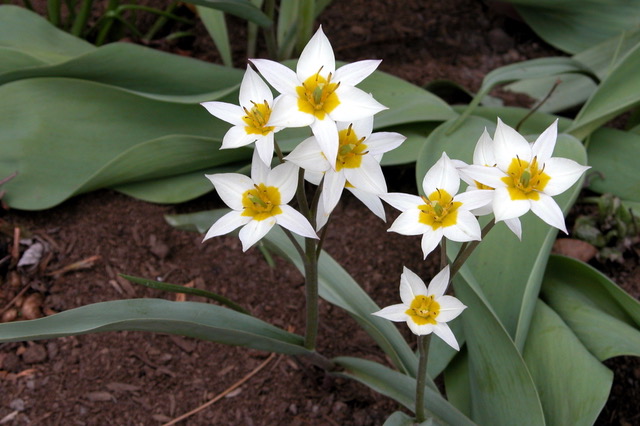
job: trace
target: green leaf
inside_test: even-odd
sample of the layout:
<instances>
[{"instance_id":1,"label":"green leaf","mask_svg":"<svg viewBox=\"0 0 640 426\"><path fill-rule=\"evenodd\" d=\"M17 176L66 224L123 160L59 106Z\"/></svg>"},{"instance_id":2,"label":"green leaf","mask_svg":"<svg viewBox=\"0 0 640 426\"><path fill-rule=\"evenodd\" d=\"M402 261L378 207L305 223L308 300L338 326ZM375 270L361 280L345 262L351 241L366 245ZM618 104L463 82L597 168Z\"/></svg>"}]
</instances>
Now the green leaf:
<instances>
[{"instance_id":1,"label":"green leaf","mask_svg":"<svg viewBox=\"0 0 640 426\"><path fill-rule=\"evenodd\" d=\"M58 29L41 16L24 8L11 5L0 5L0 47L12 48L22 52L44 63L53 64L65 61L69 59L95 50L94 46L87 42Z\"/></svg>"},{"instance_id":2,"label":"green leaf","mask_svg":"<svg viewBox=\"0 0 640 426\"><path fill-rule=\"evenodd\" d=\"M199 16L212 39L222 59L223 64L228 67L233 67L231 52L231 48L228 31L224 14L222 11L200 6L196 6Z\"/></svg>"},{"instance_id":3,"label":"green leaf","mask_svg":"<svg viewBox=\"0 0 640 426\"><path fill-rule=\"evenodd\" d=\"M542 292L544 299L564 320L587 348L601 361L615 356L626 355L640 356L640 303L621 289L607 277L591 267L577 260L553 255L549 261Z\"/></svg>"},{"instance_id":4,"label":"green leaf","mask_svg":"<svg viewBox=\"0 0 640 426\"><path fill-rule=\"evenodd\" d=\"M577 116L572 126L568 129L569 133L582 140L608 121L618 115L630 109L640 103L640 81L637 77L640 66L640 42L620 62L602 82L583 107Z\"/></svg>"},{"instance_id":5,"label":"green leaf","mask_svg":"<svg viewBox=\"0 0 640 426\"><path fill-rule=\"evenodd\" d=\"M640 202L640 185L638 177L638 168L636 162L629 159L640 158L640 134L608 128L600 128L590 136L587 150L589 157L589 164L593 167L590 171L589 188L599 193L611 193L623 199Z\"/></svg>"},{"instance_id":6,"label":"green leaf","mask_svg":"<svg viewBox=\"0 0 640 426\"><path fill-rule=\"evenodd\" d=\"M547 424L552 425L593 425L607 400L614 375L594 357L583 345L573 332L551 308L538 299L523 356L538 390L543 407Z\"/></svg>"},{"instance_id":7,"label":"green leaf","mask_svg":"<svg viewBox=\"0 0 640 426\"><path fill-rule=\"evenodd\" d=\"M0 324L0 342L5 342L48 339L66 336L111 331L146 331L181 335L231 345L243 346L255 349L292 355L311 354L302 346L303 338L280 329L253 317L236 312L216 305L190 302L173 302L161 299L132 299L91 304L40 319Z\"/></svg>"},{"instance_id":8,"label":"green leaf","mask_svg":"<svg viewBox=\"0 0 640 426\"><path fill-rule=\"evenodd\" d=\"M410 124L394 126L382 129L378 129L378 131L391 132L396 132L401 134L407 138L399 147L385 154L380 162L384 166L407 164L416 163L416 153L418 153L427 140L428 135L437 127L438 122L423 122Z\"/></svg>"},{"instance_id":9,"label":"green leaf","mask_svg":"<svg viewBox=\"0 0 640 426\"><path fill-rule=\"evenodd\" d=\"M530 27L544 40L555 47L569 53L577 53L618 34L622 31L638 26L638 10L640 10L640 0L610 0L606 1L598 0L550 0L543 3L537 0L507 0L515 5L518 12Z\"/></svg>"},{"instance_id":10,"label":"green leaf","mask_svg":"<svg viewBox=\"0 0 640 426\"><path fill-rule=\"evenodd\" d=\"M415 396L416 382L414 378L405 375L372 361L350 357L339 357L332 360L347 371L339 375L356 380L368 386L378 392L395 400L410 410L415 410ZM436 391L427 386L425 390L425 409L435 417L436 424L444 423L458 426L475 424L461 413Z\"/></svg>"},{"instance_id":11,"label":"green leaf","mask_svg":"<svg viewBox=\"0 0 640 426\"><path fill-rule=\"evenodd\" d=\"M250 21L262 27L268 27L273 24L270 19L262 11L256 7L248 0L187 0L187 2L200 6L210 8L231 14L245 20Z\"/></svg>"},{"instance_id":12,"label":"green leaf","mask_svg":"<svg viewBox=\"0 0 640 426\"><path fill-rule=\"evenodd\" d=\"M0 75L0 85L18 80L45 77L69 78L90 81L126 90L132 93L158 100L191 104L218 99L233 93L233 102L238 102L236 93L244 73L240 70L213 64L186 57L170 54L129 43L112 43L88 53L55 65L26 68Z\"/></svg>"},{"instance_id":13,"label":"green leaf","mask_svg":"<svg viewBox=\"0 0 640 426\"><path fill-rule=\"evenodd\" d=\"M28 79L0 86L0 167L0 175L5 176L17 171L19 175L5 186L7 193L4 199L12 207L29 210L48 208L79 192L141 180L181 174L246 158L246 150L218 151L219 142L228 126L214 119L200 105L188 105L154 101L103 85L79 80L61 79Z\"/></svg>"},{"instance_id":14,"label":"green leaf","mask_svg":"<svg viewBox=\"0 0 640 426\"><path fill-rule=\"evenodd\" d=\"M498 85L529 78L534 78L551 76L572 73L576 73L583 74L590 77L597 82L598 78L594 73L581 63L570 58L560 57L555 57L551 58L538 58L501 67L492 71L485 76L481 88L455 124L450 128L453 132L472 112L479 104L482 99L495 87Z\"/></svg>"},{"instance_id":15,"label":"green leaf","mask_svg":"<svg viewBox=\"0 0 640 426\"><path fill-rule=\"evenodd\" d=\"M9 47L0 47L0 79L3 74L17 70L39 67L40 66L46 65L46 63L17 49Z\"/></svg>"}]
</instances>

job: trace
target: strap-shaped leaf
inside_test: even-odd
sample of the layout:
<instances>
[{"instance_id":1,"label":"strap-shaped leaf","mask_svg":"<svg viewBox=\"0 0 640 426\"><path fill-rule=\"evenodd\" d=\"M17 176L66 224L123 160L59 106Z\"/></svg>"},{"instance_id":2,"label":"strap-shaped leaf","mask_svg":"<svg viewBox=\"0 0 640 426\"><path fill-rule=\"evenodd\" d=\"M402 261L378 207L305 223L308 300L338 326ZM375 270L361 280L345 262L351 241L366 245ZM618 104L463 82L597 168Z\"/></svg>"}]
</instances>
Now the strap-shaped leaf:
<instances>
[{"instance_id":1,"label":"strap-shaped leaf","mask_svg":"<svg viewBox=\"0 0 640 426\"><path fill-rule=\"evenodd\" d=\"M302 355L312 353L302 346L303 341L302 337L282 330L254 317L242 314L216 305L191 302L173 302L161 299L132 299L91 304L40 319L0 324L0 342L47 339L66 336L111 331L144 331L175 334L232 345L249 347L255 349L292 355Z\"/></svg>"}]
</instances>

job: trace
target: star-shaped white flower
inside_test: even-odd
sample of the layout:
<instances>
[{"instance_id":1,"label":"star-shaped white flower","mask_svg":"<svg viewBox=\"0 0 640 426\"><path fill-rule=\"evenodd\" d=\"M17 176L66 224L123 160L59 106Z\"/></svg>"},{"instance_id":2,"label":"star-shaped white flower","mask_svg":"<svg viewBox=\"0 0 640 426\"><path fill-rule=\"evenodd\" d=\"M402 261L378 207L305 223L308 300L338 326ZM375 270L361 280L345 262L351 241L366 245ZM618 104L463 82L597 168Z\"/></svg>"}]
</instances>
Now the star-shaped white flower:
<instances>
[{"instance_id":1,"label":"star-shaped white flower","mask_svg":"<svg viewBox=\"0 0 640 426\"><path fill-rule=\"evenodd\" d=\"M227 103L214 101L201 103L212 115L233 125L225 135L223 139L221 149L236 148L248 145L254 142L261 159L265 164L270 165L273 156L274 146L274 133L280 131L282 127L267 125L272 113L273 103L273 95L266 83L248 66L240 86L239 95L239 106Z\"/></svg>"},{"instance_id":2,"label":"star-shaped white flower","mask_svg":"<svg viewBox=\"0 0 640 426\"><path fill-rule=\"evenodd\" d=\"M552 197L565 191L573 185L589 167L583 166L572 160L558 157L552 157L557 137L557 120L548 127L534 142L530 143L514 129L505 124L499 118L493 142L493 151L495 167L487 167L472 165L465 169L464 173L468 176L484 185L495 188L492 206L496 222L520 217L530 210L548 224L567 233L562 211Z\"/></svg>"},{"instance_id":3,"label":"star-shaped white flower","mask_svg":"<svg viewBox=\"0 0 640 426\"><path fill-rule=\"evenodd\" d=\"M383 154L399 146L406 138L398 133L386 132L372 133L373 127L373 117L367 117L352 123L344 122L336 122L338 131L339 147L336 161L332 164L326 157L322 151L316 137L310 137L297 146L285 159L295 164L316 176L324 174L324 178L316 225L318 230L322 227L337 204L345 187L360 199L377 215L381 212L384 221L384 210L377 196L387 192L386 182L380 164L381 159Z\"/></svg>"},{"instance_id":4,"label":"star-shaped white flower","mask_svg":"<svg viewBox=\"0 0 640 426\"><path fill-rule=\"evenodd\" d=\"M423 235L421 244L425 259L436 247L443 236L453 241L464 242L481 239L481 232L479 224L476 218L470 211L486 204L486 197L480 191L470 191L458 194L460 179L458 172L453 163L444 152L441 157L427 173L422 182L424 197L400 193L392 193L381 195L382 199L397 209L403 211L388 230L405 235Z\"/></svg>"},{"instance_id":5,"label":"star-shaped white flower","mask_svg":"<svg viewBox=\"0 0 640 426\"><path fill-rule=\"evenodd\" d=\"M287 204L293 197L296 191L298 167L290 163L285 163L277 166L271 170L254 153L251 172L251 178L241 174L233 173L205 175L212 182L220 197L232 210L213 224L205 236L204 240L229 233L242 225L239 235L244 252L267 234L276 223L301 236L311 238L318 238L311 225L305 217Z\"/></svg>"},{"instance_id":6,"label":"star-shaped white flower","mask_svg":"<svg viewBox=\"0 0 640 426\"><path fill-rule=\"evenodd\" d=\"M310 126L322 150L332 163L338 152L338 134L335 122L342 121L350 122L374 115L387 108L374 100L372 96L359 89L354 87L375 70L379 64L380 60L365 60L343 66L336 70L334 54L330 43L320 27L302 51L295 72L276 62L263 59L250 59L266 80L282 95L277 98L268 124L271 126L296 127Z\"/></svg>"},{"instance_id":7,"label":"star-shaped white flower","mask_svg":"<svg viewBox=\"0 0 640 426\"><path fill-rule=\"evenodd\" d=\"M435 334L456 350L460 349L457 340L447 323L460 315L466 306L453 296L444 295L449 281L449 266L447 266L435 276L427 287L419 276L405 267L401 276L400 290L401 304L392 305L372 314L392 321L399 322L405 321L414 334L419 335Z\"/></svg>"}]
</instances>

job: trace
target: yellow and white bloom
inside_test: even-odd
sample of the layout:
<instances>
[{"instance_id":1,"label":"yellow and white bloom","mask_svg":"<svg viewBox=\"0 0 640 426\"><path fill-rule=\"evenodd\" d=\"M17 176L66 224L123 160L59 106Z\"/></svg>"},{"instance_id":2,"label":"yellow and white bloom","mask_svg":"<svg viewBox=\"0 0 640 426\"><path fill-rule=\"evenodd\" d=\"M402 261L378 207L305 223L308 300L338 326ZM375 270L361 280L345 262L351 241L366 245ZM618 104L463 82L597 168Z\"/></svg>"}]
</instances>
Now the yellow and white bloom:
<instances>
[{"instance_id":1,"label":"yellow and white bloom","mask_svg":"<svg viewBox=\"0 0 640 426\"><path fill-rule=\"evenodd\" d=\"M334 54L330 43L320 27L302 51L295 72L279 63L263 59L250 59L262 75L281 95L276 100L268 125L286 127L297 127L310 126L325 156L333 162L338 153L338 133L335 122L340 121L350 122L374 115L387 108L374 100L372 96L359 89L354 87L375 70L379 66L380 60L365 60L343 66L336 70Z\"/></svg>"},{"instance_id":2,"label":"yellow and white bloom","mask_svg":"<svg viewBox=\"0 0 640 426\"><path fill-rule=\"evenodd\" d=\"M459 194L460 177L454 164L444 152L441 159L437 161L424 177L422 185L425 196L421 197L414 195L398 193L381 194L381 198L395 208L402 211L389 230L404 235L422 235L422 250L425 257L436 248L443 236L453 241L464 242L481 239L481 231L478 221L470 211L486 204L486 197L480 191L470 191Z\"/></svg>"},{"instance_id":3,"label":"yellow and white bloom","mask_svg":"<svg viewBox=\"0 0 640 426\"><path fill-rule=\"evenodd\" d=\"M373 116L352 122L336 122L338 133L339 146L336 160L332 163L328 161L320 146L316 137L311 137L303 141L285 158L302 168L311 175L320 176L324 175L323 185L317 218L317 230L322 227L337 204L345 187L361 200L376 214L384 219L384 210L377 196L387 192L386 182L380 164L383 154L398 147L406 138L398 133L386 132L372 133L373 127Z\"/></svg>"},{"instance_id":4,"label":"yellow and white bloom","mask_svg":"<svg viewBox=\"0 0 640 426\"><path fill-rule=\"evenodd\" d=\"M232 210L213 224L205 236L204 240L226 234L241 226L239 237L245 251L267 234L276 223L301 236L311 238L318 238L311 225L305 217L287 204L295 194L297 183L298 167L290 163L285 163L277 166L271 170L254 154L250 178L241 174L233 173L206 175L214 186L220 197Z\"/></svg>"},{"instance_id":5,"label":"yellow and white bloom","mask_svg":"<svg viewBox=\"0 0 640 426\"><path fill-rule=\"evenodd\" d=\"M401 304L392 305L372 314L396 322L405 321L414 334L419 335L435 334L456 350L460 349L457 340L447 323L460 315L466 306L456 298L444 294L449 283L449 266L447 266L435 276L427 287L419 276L405 267L401 276L400 290Z\"/></svg>"},{"instance_id":6,"label":"yellow and white bloom","mask_svg":"<svg viewBox=\"0 0 640 426\"><path fill-rule=\"evenodd\" d=\"M266 83L260 78L258 74L247 66L239 91L239 106L227 103L214 101L201 103L212 115L233 125L225 135L223 139L221 149L237 148L248 145L254 142L261 159L265 164L270 165L273 156L274 146L274 134L283 128L267 124L272 114L273 102L273 95Z\"/></svg>"},{"instance_id":7,"label":"yellow and white bloom","mask_svg":"<svg viewBox=\"0 0 640 426\"><path fill-rule=\"evenodd\" d=\"M467 167L463 173L484 185L495 188L492 206L496 221L518 218L530 210L548 224L567 233L562 211L552 197L565 191L575 183L589 167L583 166L572 160L558 157L552 157L557 137L557 120L552 124L531 144L515 130L499 119L493 141L493 151L495 167L486 167L474 165Z\"/></svg>"}]
</instances>

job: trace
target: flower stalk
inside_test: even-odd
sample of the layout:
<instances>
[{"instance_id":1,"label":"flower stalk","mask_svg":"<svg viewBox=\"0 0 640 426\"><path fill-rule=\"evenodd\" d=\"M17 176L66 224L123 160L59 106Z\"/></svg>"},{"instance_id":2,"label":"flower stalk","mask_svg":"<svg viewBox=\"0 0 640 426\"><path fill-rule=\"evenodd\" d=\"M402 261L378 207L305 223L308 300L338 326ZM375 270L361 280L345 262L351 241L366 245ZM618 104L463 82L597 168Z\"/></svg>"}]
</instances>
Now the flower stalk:
<instances>
[{"instance_id":1,"label":"flower stalk","mask_svg":"<svg viewBox=\"0 0 640 426\"><path fill-rule=\"evenodd\" d=\"M432 334L428 334L426 335L421 335L417 338L419 353L419 362L416 383L416 393L415 408L416 420L419 424L426 420L425 407L425 403L424 399L427 373L427 367L430 343Z\"/></svg>"}]
</instances>

